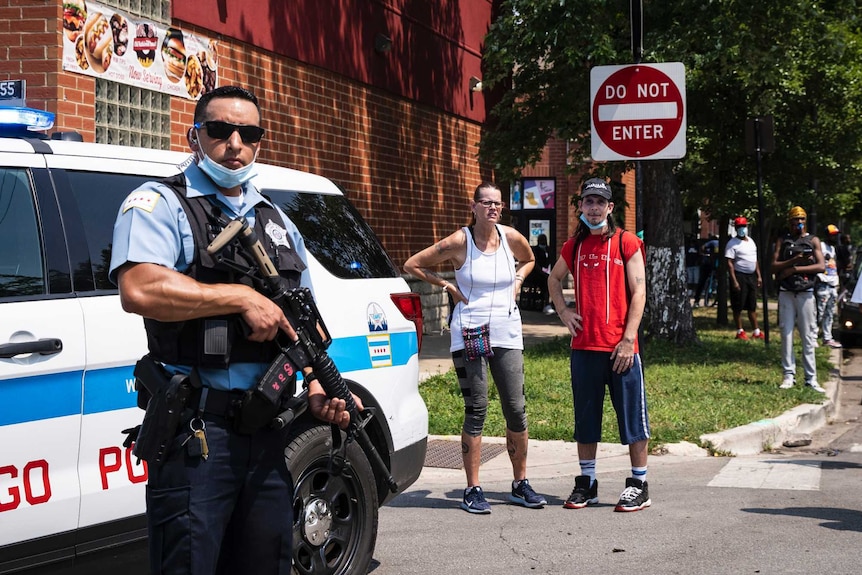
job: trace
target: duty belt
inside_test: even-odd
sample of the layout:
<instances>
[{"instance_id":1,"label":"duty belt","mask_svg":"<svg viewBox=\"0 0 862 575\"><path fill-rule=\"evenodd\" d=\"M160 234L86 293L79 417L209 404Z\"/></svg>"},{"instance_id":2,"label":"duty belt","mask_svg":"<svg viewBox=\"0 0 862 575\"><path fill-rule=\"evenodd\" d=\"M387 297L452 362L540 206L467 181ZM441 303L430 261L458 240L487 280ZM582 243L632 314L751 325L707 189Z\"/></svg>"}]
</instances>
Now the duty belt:
<instances>
[{"instance_id":1,"label":"duty belt","mask_svg":"<svg viewBox=\"0 0 862 575\"><path fill-rule=\"evenodd\" d=\"M233 418L239 406L245 391L237 390L226 391L205 387L194 389L187 405L193 410L229 419ZM201 397L206 394L203 406L201 406Z\"/></svg>"}]
</instances>

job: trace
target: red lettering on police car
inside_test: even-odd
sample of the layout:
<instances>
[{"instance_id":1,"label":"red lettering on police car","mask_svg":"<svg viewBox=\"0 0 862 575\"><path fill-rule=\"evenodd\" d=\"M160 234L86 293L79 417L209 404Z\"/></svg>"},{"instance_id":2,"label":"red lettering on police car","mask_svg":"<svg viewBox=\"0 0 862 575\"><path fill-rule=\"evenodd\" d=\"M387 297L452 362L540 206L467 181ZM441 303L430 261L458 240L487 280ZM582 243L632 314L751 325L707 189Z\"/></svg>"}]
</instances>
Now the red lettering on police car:
<instances>
[{"instance_id":1,"label":"red lettering on police car","mask_svg":"<svg viewBox=\"0 0 862 575\"><path fill-rule=\"evenodd\" d=\"M115 472L121 469L122 465L121 453L120 448L114 446L106 448L99 449L99 469L101 480L102 489L107 491L108 487L108 474ZM110 456L111 461L107 462Z\"/></svg>"},{"instance_id":2,"label":"red lettering on police car","mask_svg":"<svg viewBox=\"0 0 862 575\"><path fill-rule=\"evenodd\" d=\"M48 463L45 459L30 462L25 465L23 474L25 497L27 501L30 505L35 505L47 502L51 496L51 488L49 476L49 468ZM41 479L41 494L37 496L34 492L34 486L40 482L33 479ZM41 478L37 475L39 470L41 470Z\"/></svg>"},{"instance_id":3,"label":"red lettering on police car","mask_svg":"<svg viewBox=\"0 0 862 575\"><path fill-rule=\"evenodd\" d=\"M125 467L128 480L133 484L141 483L146 481L148 477L148 468L145 461L141 462L142 473L138 475L135 474L135 468L137 464L133 462L133 457L132 448L126 448L121 452L120 448L115 446L99 449L99 470L102 489L105 490L109 489L108 480L109 474L115 473Z\"/></svg>"},{"instance_id":4,"label":"red lettering on police car","mask_svg":"<svg viewBox=\"0 0 862 575\"><path fill-rule=\"evenodd\" d=\"M135 468L139 465L133 465L132 460L132 448L125 448L125 464L129 481L133 484L141 483L146 481L148 477L148 469L146 461L140 459L140 465L142 472L140 475L135 475Z\"/></svg>"},{"instance_id":5,"label":"red lettering on police car","mask_svg":"<svg viewBox=\"0 0 862 575\"><path fill-rule=\"evenodd\" d=\"M12 510L18 507L20 503L20 492L18 486L13 485L8 488L8 494L11 498L11 501L9 500L4 501L0 498L0 512ZM18 476L18 471L16 467L12 466L4 466L0 468L0 476L7 475L12 479L16 479Z\"/></svg>"},{"instance_id":6,"label":"red lettering on police car","mask_svg":"<svg viewBox=\"0 0 862 575\"><path fill-rule=\"evenodd\" d=\"M50 499L52 493L49 475L49 466L47 461L43 459L29 462L24 466L21 478L24 494L24 498L30 506L45 503ZM19 507L21 503L21 485L11 485L6 492L11 499L4 500L0 499L0 512L13 510ZM7 475L12 479L18 479L20 470L14 466L2 466L0 470L0 476Z\"/></svg>"}]
</instances>

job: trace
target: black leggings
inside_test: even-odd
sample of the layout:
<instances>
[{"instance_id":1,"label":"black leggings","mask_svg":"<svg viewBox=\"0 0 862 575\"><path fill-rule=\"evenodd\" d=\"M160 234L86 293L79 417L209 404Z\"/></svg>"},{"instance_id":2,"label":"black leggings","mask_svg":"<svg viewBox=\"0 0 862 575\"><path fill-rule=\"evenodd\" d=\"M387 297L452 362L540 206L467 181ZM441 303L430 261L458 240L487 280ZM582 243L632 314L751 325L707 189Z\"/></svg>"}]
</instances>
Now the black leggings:
<instances>
[{"instance_id":1,"label":"black leggings","mask_svg":"<svg viewBox=\"0 0 862 575\"><path fill-rule=\"evenodd\" d=\"M519 349L494 348L494 356L487 358L482 357L475 360L467 360L463 350L452 351L452 357L465 405L465 416L462 431L469 436L476 437L481 435L487 413L488 401L488 370L489 366L498 392L507 429L513 432L522 432L528 429L525 405L523 352Z\"/></svg>"}]
</instances>

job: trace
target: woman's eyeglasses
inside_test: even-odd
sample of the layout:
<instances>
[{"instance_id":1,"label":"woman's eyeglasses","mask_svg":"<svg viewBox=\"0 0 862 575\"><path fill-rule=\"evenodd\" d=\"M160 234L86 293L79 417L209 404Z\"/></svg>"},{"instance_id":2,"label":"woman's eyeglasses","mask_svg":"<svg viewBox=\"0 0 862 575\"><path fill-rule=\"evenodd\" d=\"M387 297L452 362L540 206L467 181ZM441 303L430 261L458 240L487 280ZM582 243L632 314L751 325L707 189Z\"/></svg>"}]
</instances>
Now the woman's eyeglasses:
<instances>
[{"instance_id":1,"label":"woman's eyeglasses","mask_svg":"<svg viewBox=\"0 0 862 575\"><path fill-rule=\"evenodd\" d=\"M218 140L225 140L231 137L234 132L239 132L242 142L246 144L250 144L259 142L265 133L264 129L258 126L248 125L238 125L220 121L207 121L193 124L196 129L205 128L209 137Z\"/></svg>"},{"instance_id":2,"label":"woman's eyeglasses","mask_svg":"<svg viewBox=\"0 0 862 575\"><path fill-rule=\"evenodd\" d=\"M504 202L500 201L485 200L481 200L476 203L478 203L487 209L492 207L499 208L504 207Z\"/></svg>"}]
</instances>

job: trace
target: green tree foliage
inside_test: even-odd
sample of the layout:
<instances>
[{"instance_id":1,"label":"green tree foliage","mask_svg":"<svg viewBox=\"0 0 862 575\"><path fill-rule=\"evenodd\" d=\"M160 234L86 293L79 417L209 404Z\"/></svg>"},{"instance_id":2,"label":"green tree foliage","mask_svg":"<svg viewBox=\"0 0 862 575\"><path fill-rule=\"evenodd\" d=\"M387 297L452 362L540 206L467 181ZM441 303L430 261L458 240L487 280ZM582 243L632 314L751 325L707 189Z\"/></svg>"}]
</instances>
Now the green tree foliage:
<instances>
[{"instance_id":1,"label":"green tree foliage","mask_svg":"<svg viewBox=\"0 0 862 575\"><path fill-rule=\"evenodd\" d=\"M781 211L806 199L823 214L836 217L851 213L858 200L862 177L862 0L767 0L759 3L734 0L679 0L668 2L644 1L644 62L682 61L687 69L688 154L675 169L687 201L712 208L718 216L752 208L756 191L753 162L745 152L745 119L770 114L774 116L776 152L764 157L764 173L771 208ZM632 63L629 0L503 0L485 42L485 81L490 87L505 86L501 101L491 111L491 130L483 137L479 154L502 171L515 173L538 160L548 138L554 135L581 143L589 150L589 69L594 66ZM823 194L807 195L814 181Z\"/></svg>"},{"instance_id":2,"label":"green tree foliage","mask_svg":"<svg viewBox=\"0 0 862 575\"><path fill-rule=\"evenodd\" d=\"M739 213L756 216L757 196L755 163L745 152L745 119L768 115L774 116L775 152L762 157L767 214L779 214L772 222L763 222L773 230L784 225L783 215L791 205L801 204L824 221L858 217L862 170L862 0L766 0L759 2L732 0L644 0L644 63L682 61L686 67L687 115L687 156L680 161L650 162L656 169L644 170L644 220L647 245L682 250L682 232L649 227L683 219L683 206L706 207L720 221ZM571 140L590 150L589 70L594 66L632 63L629 0L501 0L495 4L497 15L486 38L484 82L502 96L490 113L489 127L480 144L480 156L504 173L515 173L538 160L546 141L553 136ZM649 277L650 285L674 283L665 306L676 310L687 307L672 270L659 277ZM622 164L606 163L593 166L595 174L619 172ZM580 170L584 153L576 150L572 167ZM679 334L679 326L667 325L657 331ZM659 192L675 196L666 203L653 195ZM673 208L672 218L651 212Z\"/></svg>"}]
</instances>

